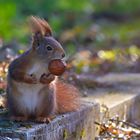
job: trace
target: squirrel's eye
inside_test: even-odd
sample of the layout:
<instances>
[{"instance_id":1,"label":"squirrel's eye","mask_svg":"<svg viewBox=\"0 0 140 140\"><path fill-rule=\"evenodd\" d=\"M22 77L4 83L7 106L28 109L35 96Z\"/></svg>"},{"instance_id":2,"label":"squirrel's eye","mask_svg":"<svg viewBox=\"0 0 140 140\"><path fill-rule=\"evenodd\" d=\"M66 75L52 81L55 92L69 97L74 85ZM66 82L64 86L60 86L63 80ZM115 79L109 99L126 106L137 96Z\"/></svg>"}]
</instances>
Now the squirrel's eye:
<instances>
[{"instance_id":1,"label":"squirrel's eye","mask_svg":"<svg viewBox=\"0 0 140 140\"><path fill-rule=\"evenodd\" d=\"M52 47L48 45L47 48L48 51L51 51L52 49Z\"/></svg>"}]
</instances>

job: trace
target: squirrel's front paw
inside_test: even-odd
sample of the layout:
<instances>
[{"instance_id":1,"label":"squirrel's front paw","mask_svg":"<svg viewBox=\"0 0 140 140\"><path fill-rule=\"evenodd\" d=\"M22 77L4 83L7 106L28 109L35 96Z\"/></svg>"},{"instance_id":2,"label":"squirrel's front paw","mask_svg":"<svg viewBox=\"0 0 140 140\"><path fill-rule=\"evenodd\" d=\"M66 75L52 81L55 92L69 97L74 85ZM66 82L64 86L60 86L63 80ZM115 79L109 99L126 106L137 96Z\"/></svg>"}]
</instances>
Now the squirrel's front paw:
<instances>
[{"instance_id":1,"label":"squirrel's front paw","mask_svg":"<svg viewBox=\"0 0 140 140\"><path fill-rule=\"evenodd\" d=\"M36 76L34 74L28 75L28 74L24 76L24 82L27 83L32 84L36 84L37 82Z\"/></svg>"},{"instance_id":2,"label":"squirrel's front paw","mask_svg":"<svg viewBox=\"0 0 140 140\"><path fill-rule=\"evenodd\" d=\"M52 82L55 78L55 76L51 74L45 74L45 73L41 75L40 79L40 83L44 84L48 84Z\"/></svg>"}]
</instances>

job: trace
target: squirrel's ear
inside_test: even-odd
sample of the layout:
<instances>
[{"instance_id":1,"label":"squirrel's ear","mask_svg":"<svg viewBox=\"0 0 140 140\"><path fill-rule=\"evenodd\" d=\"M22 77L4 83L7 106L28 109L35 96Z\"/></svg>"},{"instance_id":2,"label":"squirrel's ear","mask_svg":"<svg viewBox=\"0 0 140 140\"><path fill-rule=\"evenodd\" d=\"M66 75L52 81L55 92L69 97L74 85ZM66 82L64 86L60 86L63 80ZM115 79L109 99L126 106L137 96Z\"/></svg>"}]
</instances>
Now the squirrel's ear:
<instances>
[{"instance_id":1,"label":"squirrel's ear","mask_svg":"<svg viewBox=\"0 0 140 140\"><path fill-rule=\"evenodd\" d=\"M38 21L43 29L43 35L46 36L52 36L52 30L50 26L47 21L43 19L37 18Z\"/></svg>"},{"instance_id":2,"label":"squirrel's ear","mask_svg":"<svg viewBox=\"0 0 140 140\"><path fill-rule=\"evenodd\" d=\"M40 42L42 42L43 38L41 34L39 33L35 33L32 37L32 46L33 50L35 50L40 46Z\"/></svg>"},{"instance_id":3,"label":"squirrel's ear","mask_svg":"<svg viewBox=\"0 0 140 140\"><path fill-rule=\"evenodd\" d=\"M43 19L41 19L37 17L31 16L29 21L32 33L35 34L39 34L43 36L51 36L52 35L52 31L51 28L47 22L48 21L46 21Z\"/></svg>"}]
</instances>

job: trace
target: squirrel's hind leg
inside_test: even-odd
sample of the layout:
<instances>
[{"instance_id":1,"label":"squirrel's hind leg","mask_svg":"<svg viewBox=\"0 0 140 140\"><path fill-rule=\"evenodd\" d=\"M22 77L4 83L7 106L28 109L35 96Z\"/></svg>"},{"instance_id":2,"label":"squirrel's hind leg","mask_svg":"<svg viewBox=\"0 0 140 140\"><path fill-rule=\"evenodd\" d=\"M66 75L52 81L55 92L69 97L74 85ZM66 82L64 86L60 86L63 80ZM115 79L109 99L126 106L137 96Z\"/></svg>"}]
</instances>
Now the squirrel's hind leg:
<instances>
[{"instance_id":1,"label":"squirrel's hind leg","mask_svg":"<svg viewBox=\"0 0 140 140\"><path fill-rule=\"evenodd\" d=\"M9 89L9 87L7 87L7 104L6 104L9 110L9 118L10 120L21 121L26 121L28 118L28 114L26 110L18 101L19 101L18 96L19 98L18 93L19 93L17 89L16 88L12 88L12 90Z\"/></svg>"},{"instance_id":2,"label":"squirrel's hind leg","mask_svg":"<svg viewBox=\"0 0 140 140\"><path fill-rule=\"evenodd\" d=\"M39 122L50 122L51 119L54 118L56 111L57 106L56 105L56 96L53 88L51 88L47 86L46 86L39 92L39 97L40 95L41 99L38 105L36 114L36 118L35 120Z\"/></svg>"}]
</instances>

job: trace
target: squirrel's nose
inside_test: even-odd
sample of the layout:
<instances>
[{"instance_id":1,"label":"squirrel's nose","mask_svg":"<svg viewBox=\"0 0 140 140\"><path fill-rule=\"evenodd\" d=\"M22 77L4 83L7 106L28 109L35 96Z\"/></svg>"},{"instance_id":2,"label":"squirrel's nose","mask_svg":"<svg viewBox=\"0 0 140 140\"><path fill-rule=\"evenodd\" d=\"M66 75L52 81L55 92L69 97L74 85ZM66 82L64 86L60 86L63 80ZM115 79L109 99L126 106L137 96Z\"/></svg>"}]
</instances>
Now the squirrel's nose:
<instances>
[{"instance_id":1,"label":"squirrel's nose","mask_svg":"<svg viewBox=\"0 0 140 140\"><path fill-rule=\"evenodd\" d=\"M63 53L62 56L63 59L65 57L65 53Z\"/></svg>"}]
</instances>

